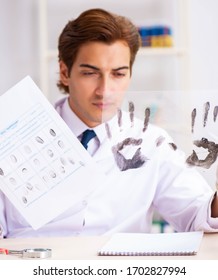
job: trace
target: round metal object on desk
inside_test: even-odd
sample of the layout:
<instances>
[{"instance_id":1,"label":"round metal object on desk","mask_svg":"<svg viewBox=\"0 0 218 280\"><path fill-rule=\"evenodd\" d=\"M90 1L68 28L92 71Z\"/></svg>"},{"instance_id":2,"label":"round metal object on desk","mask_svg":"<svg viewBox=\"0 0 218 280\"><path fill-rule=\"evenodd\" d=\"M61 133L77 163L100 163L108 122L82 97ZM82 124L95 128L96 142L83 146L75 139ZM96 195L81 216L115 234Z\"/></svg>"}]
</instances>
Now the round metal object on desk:
<instances>
[{"instance_id":1,"label":"round metal object on desk","mask_svg":"<svg viewBox=\"0 0 218 280\"><path fill-rule=\"evenodd\" d=\"M50 249L39 248L35 248L33 249L25 249L24 248L22 257L25 258L48 258L52 256L52 250Z\"/></svg>"}]
</instances>

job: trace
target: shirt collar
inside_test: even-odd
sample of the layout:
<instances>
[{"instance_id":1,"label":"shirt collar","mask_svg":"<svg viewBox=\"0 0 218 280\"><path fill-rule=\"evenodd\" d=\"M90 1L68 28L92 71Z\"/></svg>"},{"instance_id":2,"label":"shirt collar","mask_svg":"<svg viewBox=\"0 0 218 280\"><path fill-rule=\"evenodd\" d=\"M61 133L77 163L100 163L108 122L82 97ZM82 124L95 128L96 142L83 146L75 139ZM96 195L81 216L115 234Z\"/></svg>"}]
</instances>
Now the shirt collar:
<instances>
[{"instance_id":1,"label":"shirt collar","mask_svg":"<svg viewBox=\"0 0 218 280\"><path fill-rule=\"evenodd\" d=\"M77 137L83 133L83 131L87 129L87 127L76 115L71 109L69 105L69 103L68 98L66 98L61 109L61 115L63 119L71 130L75 135Z\"/></svg>"}]
</instances>

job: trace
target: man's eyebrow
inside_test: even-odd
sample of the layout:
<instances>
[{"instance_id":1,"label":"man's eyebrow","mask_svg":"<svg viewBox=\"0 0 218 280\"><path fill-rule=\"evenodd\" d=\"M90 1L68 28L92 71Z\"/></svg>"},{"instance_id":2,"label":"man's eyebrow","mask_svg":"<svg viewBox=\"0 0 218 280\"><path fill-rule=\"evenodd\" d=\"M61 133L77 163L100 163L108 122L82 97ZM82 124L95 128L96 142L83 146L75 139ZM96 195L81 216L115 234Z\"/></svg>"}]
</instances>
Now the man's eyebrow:
<instances>
[{"instance_id":1,"label":"man's eyebrow","mask_svg":"<svg viewBox=\"0 0 218 280\"><path fill-rule=\"evenodd\" d=\"M100 71L100 68L97 67L89 64L80 64L80 67L84 67L99 71ZM129 69L129 66L123 66L116 68L112 69L113 71L117 71L125 69Z\"/></svg>"},{"instance_id":2,"label":"man's eyebrow","mask_svg":"<svg viewBox=\"0 0 218 280\"><path fill-rule=\"evenodd\" d=\"M130 66L121 66L123 67L119 67L112 70L115 71L117 71L125 69L127 69L128 71L129 67Z\"/></svg>"},{"instance_id":3,"label":"man's eyebrow","mask_svg":"<svg viewBox=\"0 0 218 280\"><path fill-rule=\"evenodd\" d=\"M97 67L89 64L80 64L80 67L84 67L93 69L98 71L101 70Z\"/></svg>"}]
</instances>

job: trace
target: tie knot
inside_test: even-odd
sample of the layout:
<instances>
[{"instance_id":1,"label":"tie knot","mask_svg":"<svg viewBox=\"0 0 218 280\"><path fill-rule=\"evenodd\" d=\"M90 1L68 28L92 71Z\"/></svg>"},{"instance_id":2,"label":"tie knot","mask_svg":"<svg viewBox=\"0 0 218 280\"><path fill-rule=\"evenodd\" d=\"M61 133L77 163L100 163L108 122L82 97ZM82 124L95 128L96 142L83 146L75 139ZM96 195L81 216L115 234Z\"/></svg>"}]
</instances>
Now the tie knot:
<instances>
[{"instance_id":1,"label":"tie knot","mask_svg":"<svg viewBox=\"0 0 218 280\"><path fill-rule=\"evenodd\" d=\"M82 135L81 144L85 147L83 148L87 149L89 141L97 135L95 134L94 130L90 130L88 129L84 131Z\"/></svg>"}]
</instances>

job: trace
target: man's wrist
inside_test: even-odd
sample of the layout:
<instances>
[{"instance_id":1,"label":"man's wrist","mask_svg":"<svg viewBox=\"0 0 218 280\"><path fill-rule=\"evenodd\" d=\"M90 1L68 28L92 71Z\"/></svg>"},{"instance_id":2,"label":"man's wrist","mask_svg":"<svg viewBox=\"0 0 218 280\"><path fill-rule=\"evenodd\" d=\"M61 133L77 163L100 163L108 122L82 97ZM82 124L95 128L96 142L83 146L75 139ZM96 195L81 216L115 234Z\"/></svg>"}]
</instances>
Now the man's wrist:
<instances>
[{"instance_id":1,"label":"man's wrist","mask_svg":"<svg viewBox=\"0 0 218 280\"><path fill-rule=\"evenodd\" d=\"M214 218L218 217L218 201L217 190L214 194L214 195L211 205L211 217Z\"/></svg>"}]
</instances>

